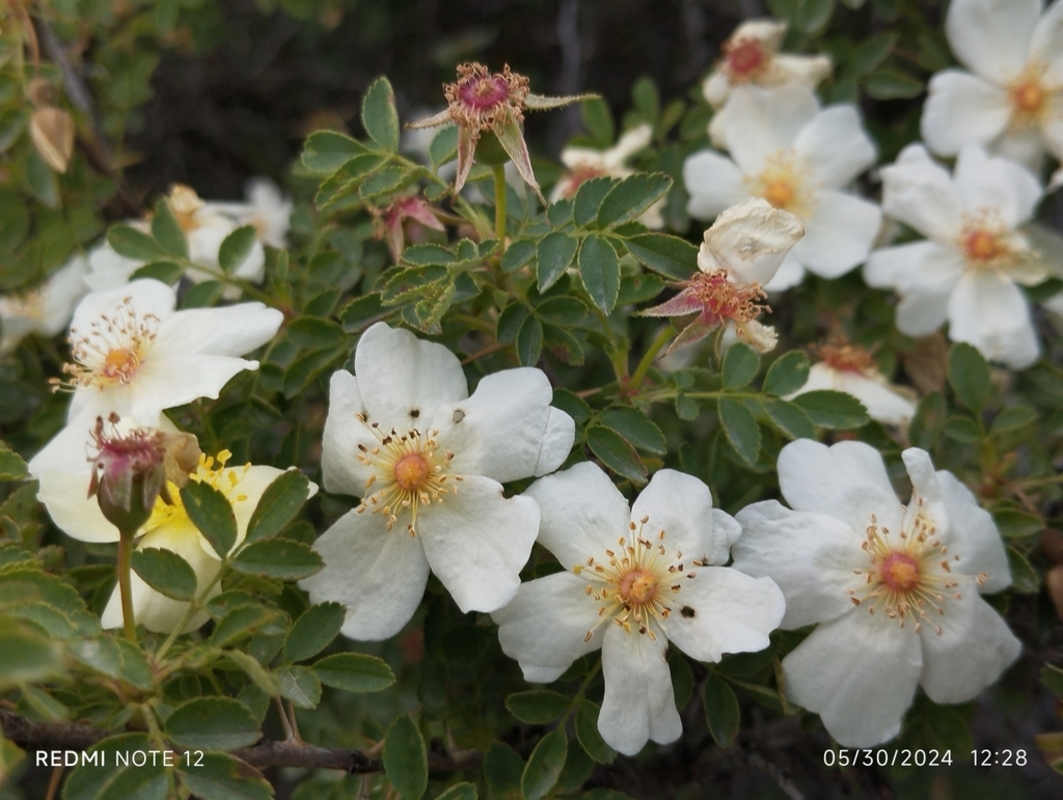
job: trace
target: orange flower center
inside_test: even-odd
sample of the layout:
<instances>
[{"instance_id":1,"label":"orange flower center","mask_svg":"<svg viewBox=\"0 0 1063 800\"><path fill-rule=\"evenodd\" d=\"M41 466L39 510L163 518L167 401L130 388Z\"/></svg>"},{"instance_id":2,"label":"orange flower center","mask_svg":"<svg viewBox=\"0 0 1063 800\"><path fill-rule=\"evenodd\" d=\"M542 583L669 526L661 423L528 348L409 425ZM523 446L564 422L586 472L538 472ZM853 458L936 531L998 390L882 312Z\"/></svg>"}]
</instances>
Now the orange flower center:
<instances>
[{"instance_id":1,"label":"orange flower center","mask_svg":"<svg viewBox=\"0 0 1063 800\"><path fill-rule=\"evenodd\" d=\"M394 470L395 483L404 491L417 491L425 485L431 473L431 468L428 462L421 453L417 452L403 456L395 463Z\"/></svg>"},{"instance_id":2,"label":"orange flower center","mask_svg":"<svg viewBox=\"0 0 1063 800\"><path fill-rule=\"evenodd\" d=\"M767 183L764 188L764 199L776 208L785 209L794 201L795 191L793 185L788 181L780 179L776 179Z\"/></svg>"},{"instance_id":3,"label":"orange flower center","mask_svg":"<svg viewBox=\"0 0 1063 800\"><path fill-rule=\"evenodd\" d=\"M134 352L126 348L117 348L109 351L105 357L102 372L104 376L113 379L127 381L135 370L139 360Z\"/></svg>"},{"instance_id":4,"label":"orange flower center","mask_svg":"<svg viewBox=\"0 0 1063 800\"><path fill-rule=\"evenodd\" d=\"M101 389L112 385L129 383L153 346L159 321L154 314L140 315L132 305L132 297L125 297L113 313L101 314L98 319L92 321L86 333L71 326L70 338L74 363L65 364L62 371L71 376L69 381L52 380L56 389L72 390L78 386L94 386Z\"/></svg>"},{"instance_id":5,"label":"orange flower center","mask_svg":"<svg viewBox=\"0 0 1063 800\"><path fill-rule=\"evenodd\" d=\"M1018 123L1028 123L1037 119L1042 113L1046 107L1047 93L1039 80L1031 77L1021 80L1010 87L1009 96L1013 109L1013 114Z\"/></svg>"},{"instance_id":6,"label":"orange flower center","mask_svg":"<svg viewBox=\"0 0 1063 800\"><path fill-rule=\"evenodd\" d=\"M863 373L875 367L874 359L871 353L864 348L835 340L833 343L822 345L817 349L822 362L836 370L842 371Z\"/></svg>"},{"instance_id":7,"label":"orange flower center","mask_svg":"<svg viewBox=\"0 0 1063 800\"><path fill-rule=\"evenodd\" d=\"M755 39L745 39L726 46L726 65L733 79L749 79L766 66L769 57L761 42Z\"/></svg>"},{"instance_id":8,"label":"orange flower center","mask_svg":"<svg viewBox=\"0 0 1063 800\"><path fill-rule=\"evenodd\" d=\"M920 583L920 568L918 562L906 553L894 551L886 555L879 568L879 576L882 583L888 590L898 593L908 592Z\"/></svg>"},{"instance_id":9,"label":"orange flower center","mask_svg":"<svg viewBox=\"0 0 1063 800\"><path fill-rule=\"evenodd\" d=\"M991 262L999 258L1007 252L1007 247L1000 242L998 235L984 229L975 229L967 234L964 247L966 254L971 261L986 263Z\"/></svg>"},{"instance_id":10,"label":"orange flower center","mask_svg":"<svg viewBox=\"0 0 1063 800\"><path fill-rule=\"evenodd\" d=\"M653 601L658 592L657 577L646 569L636 568L623 575L618 584L618 592L623 601L630 605L645 605Z\"/></svg>"}]
</instances>

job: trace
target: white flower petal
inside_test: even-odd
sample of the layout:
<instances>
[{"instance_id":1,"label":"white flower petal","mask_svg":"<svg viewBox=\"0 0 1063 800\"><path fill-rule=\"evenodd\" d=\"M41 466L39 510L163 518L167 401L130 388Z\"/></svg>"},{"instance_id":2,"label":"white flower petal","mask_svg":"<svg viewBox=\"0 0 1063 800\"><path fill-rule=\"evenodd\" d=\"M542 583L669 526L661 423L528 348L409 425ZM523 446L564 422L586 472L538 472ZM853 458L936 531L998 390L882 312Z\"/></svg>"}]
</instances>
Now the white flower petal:
<instances>
[{"instance_id":1,"label":"white flower petal","mask_svg":"<svg viewBox=\"0 0 1063 800\"><path fill-rule=\"evenodd\" d=\"M672 613L661 622L670 642L699 661L718 662L724 653L757 652L770 645L769 633L780 625L786 605L783 594L773 580L767 577L754 578L736 569L724 567L703 567L696 570L696 579L683 581L681 591L676 595Z\"/></svg>"},{"instance_id":2,"label":"white flower petal","mask_svg":"<svg viewBox=\"0 0 1063 800\"><path fill-rule=\"evenodd\" d=\"M741 526L733 516L717 508L712 508L713 523L712 528L713 540L709 550L708 563L714 565L723 565L730 559L730 547L741 537L742 531Z\"/></svg>"},{"instance_id":3,"label":"white flower petal","mask_svg":"<svg viewBox=\"0 0 1063 800\"><path fill-rule=\"evenodd\" d=\"M585 592L586 582L569 572L561 572L521 584L513 600L502 608L492 612L492 618L499 626L499 641L504 653L520 663L525 679L532 682L549 683L556 679L578 658L601 647L605 626L598 614L598 604L590 601ZM588 639L586 634L593 631Z\"/></svg>"},{"instance_id":4,"label":"white flower petal","mask_svg":"<svg viewBox=\"0 0 1063 800\"><path fill-rule=\"evenodd\" d=\"M913 395L903 394L879 376L879 380L856 372L848 371L836 371L834 386L836 390L850 394L863 404L871 418L888 425L906 425L914 415L917 407Z\"/></svg>"},{"instance_id":5,"label":"white flower petal","mask_svg":"<svg viewBox=\"0 0 1063 800\"><path fill-rule=\"evenodd\" d=\"M1063 81L1063 4L1054 1L1044 12L1034 27L1031 38L1029 52L1030 60L1035 60L1048 66L1045 77L1048 82L1058 87Z\"/></svg>"},{"instance_id":6,"label":"white flower petal","mask_svg":"<svg viewBox=\"0 0 1063 800\"><path fill-rule=\"evenodd\" d=\"M86 404L105 416L104 410L115 410L121 416L129 414L140 424L148 424L164 409L183 405L199 398L217 398L225 385L239 372L258 368L258 362L226 356L199 353L201 354L169 355L165 358L148 358L138 367L135 378L121 391L109 390L103 393L93 389L76 393L75 398L80 401L84 395L99 400L100 404Z\"/></svg>"},{"instance_id":7,"label":"white flower petal","mask_svg":"<svg viewBox=\"0 0 1063 800\"><path fill-rule=\"evenodd\" d=\"M961 590L960 599L950 598L944 602L945 614L935 614L920 630L924 663L920 683L930 699L937 703L958 703L970 700L999 678L1004 669L1018 658L1023 646L1010 630L1004 620L968 585Z\"/></svg>"},{"instance_id":8,"label":"white flower petal","mask_svg":"<svg viewBox=\"0 0 1063 800\"><path fill-rule=\"evenodd\" d=\"M882 216L880 208L873 203L845 192L828 189L818 192L810 214L804 220L805 236L794 245L793 253L809 271L826 278L837 278L866 260L881 226Z\"/></svg>"},{"instance_id":9,"label":"white flower petal","mask_svg":"<svg viewBox=\"0 0 1063 800\"><path fill-rule=\"evenodd\" d=\"M1027 301L1020 289L1010 280L994 272L983 270L970 270L962 276L950 298L948 310L950 340L971 343L989 360L1001 362L1013 369L1020 370L1032 365L1041 354Z\"/></svg>"},{"instance_id":10,"label":"white flower petal","mask_svg":"<svg viewBox=\"0 0 1063 800\"><path fill-rule=\"evenodd\" d=\"M1042 10L1042 0L955 0L950 4L945 24L945 31L952 50L963 64L986 79L1002 85L1007 84L1021 72L1027 61L1031 40Z\"/></svg>"},{"instance_id":11,"label":"white flower petal","mask_svg":"<svg viewBox=\"0 0 1063 800\"><path fill-rule=\"evenodd\" d=\"M334 523L312 546L322 557L326 565L319 573L299 581L299 585L308 592L312 603L335 601L347 606L346 618L341 631L347 637L358 640L382 640L393 636L410 620L417 608L427 583L429 568L421 541L407 533L403 525L387 532L378 516L350 511Z\"/></svg>"},{"instance_id":12,"label":"white flower petal","mask_svg":"<svg viewBox=\"0 0 1063 800\"><path fill-rule=\"evenodd\" d=\"M961 232L963 207L949 172L931 160L922 145L915 144L907 147L899 156L896 163L881 170L883 185L882 210L889 216L914 228L928 238L943 242L952 242Z\"/></svg>"},{"instance_id":13,"label":"white flower petal","mask_svg":"<svg viewBox=\"0 0 1063 800\"><path fill-rule=\"evenodd\" d=\"M819 714L827 730L838 743L846 747L871 747L885 742L897 735L905 712L911 704L922 668L920 638L910 626L903 629L884 614L872 615L858 608L839 618L820 625L782 661L788 699Z\"/></svg>"},{"instance_id":14,"label":"white flower petal","mask_svg":"<svg viewBox=\"0 0 1063 800\"><path fill-rule=\"evenodd\" d=\"M800 130L793 143L793 152L799 156L817 184L832 188L843 188L874 164L876 157L876 147L863 128L859 111L855 106L846 104L832 105L822 110Z\"/></svg>"},{"instance_id":15,"label":"white flower petal","mask_svg":"<svg viewBox=\"0 0 1063 800\"><path fill-rule=\"evenodd\" d=\"M819 103L812 91L806 86L788 86L768 89L754 86L744 86L734 89L728 102L713 120L723 143L742 172L747 175L759 175L768 160L777 153L788 151L801 129L813 119L819 110Z\"/></svg>"},{"instance_id":16,"label":"white flower petal","mask_svg":"<svg viewBox=\"0 0 1063 800\"><path fill-rule=\"evenodd\" d=\"M935 153L945 156L956 154L965 143L974 143L987 145L997 139L1005 130L1010 120L1011 110L1006 91L998 86L974 75L955 69L948 69L934 75L928 85L928 95L921 120L921 134L928 148Z\"/></svg>"},{"instance_id":17,"label":"white flower petal","mask_svg":"<svg viewBox=\"0 0 1063 800\"><path fill-rule=\"evenodd\" d=\"M897 328L909 336L924 336L938 329L947 319L949 297L963 273L965 262L958 250L932 242L921 241L873 251L863 269L864 280L872 287L895 288L902 297L897 309Z\"/></svg>"},{"instance_id":18,"label":"white flower petal","mask_svg":"<svg viewBox=\"0 0 1063 800\"><path fill-rule=\"evenodd\" d=\"M432 570L446 587L463 613L471 610L491 612L512 600L520 583L519 573L529 556L539 528L539 509L535 501L525 495L504 499L501 485L485 477L466 476L457 486L456 494L446 494L440 503L422 508L417 521L417 536L421 538L425 554Z\"/></svg>"},{"instance_id":19,"label":"white flower petal","mask_svg":"<svg viewBox=\"0 0 1063 800\"><path fill-rule=\"evenodd\" d=\"M1007 228L1012 229L1023 224L1031 219L1042 196L1042 188L1036 176L1020 165L1006 158L990 156L978 145L967 145L960 150L954 169L954 183L967 213L975 214L984 209L993 209Z\"/></svg>"},{"instance_id":20,"label":"white flower petal","mask_svg":"<svg viewBox=\"0 0 1063 800\"><path fill-rule=\"evenodd\" d=\"M861 548L863 538L844 523L832 516L791 511L775 501L762 501L746 507L736 514L744 533L731 549L734 556L733 567L743 573L757 577L771 577L786 597L785 613L781 624L786 630L837 618L854 608L847 592L861 585L862 579L853 573L854 566L866 562L866 555Z\"/></svg>"},{"instance_id":21,"label":"white flower petal","mask_svg":"<svg viewBox=\"0 0 1063 800\"><path fill-rule=\"evenodd\" d=\"M788 252L803 235L803 228L799 220L791 213L774 208L762 198L751 198L722 212L705 234L698 256L698 268L706 273L721 268L727 270L735 282L747 284L758 283L765 285L772 279Z\"/></svg>"},{"instance_id":22,"label":"white flower petal","mask_svg":"<svg viewBox=\"0 0 1063 800\"><path fill-rule=\"evenodd\" d=\"M743 174L730 158L709 150L704 150L693 154L685 160L683 168L684 184L689 195L687 210L692 217L703 220L713 219L727 208L750 196L749 190L743 180Z\"/></svg>"},{"instance_id":23,"label":"white flower petal","mask_svg":"<svg viewBox=\"0 0 1063 800\"><path fill-rule=\"evenodd\" d=\"M614 146L606 150L602 154L605 165L607 169L615 170L621 168L629 158L645 148L651 143L653 135L653 127L646 122L623 133Z\"/></svg>"},{"instance_id":24,"label":"white flower petal","mask_svg":"<svg viewBox=\"0 0 1063 800\"><path fill-rule=\"evenodd\" d=\"M807 271L800 260L791 249L787 254L774 277L763 286L767 292L781 292L800 284L804 278Z\"/></svg>"},{"instance_id":25,"label":"white flower petal","mask_svg":"<svg viewBox=\"0 0 1063 800\"><path fill-rule=\"evenodd\" d=\"M726 74L721 70L713 70L702 84L702 93L708 103L714 107L719 107L726 101L730 94L731 86Z\"/></svg>"},{"instance_id":26,"label":"white flower petal","mask_svg":"<svg viewBox=\"0 0 1063 800\"><path fill-rule=\"evenodd\" d=\"M647 635L626 632L618 625L610 624L603 637L602 661L605 689L597 727L606 743L625 755L635 755L649 739L664 744L677 740L682 733L682 725L676 708L669 669L665 657L666 640L659 634L655 642Z\"/></svg>"},{"instance_id":27,"label":"white flower petal","mask_svg":"<svg viewBox=\"0 0 1063 800\"><path fill-rule=\"evenodd\" d=\"M541 370L533 368L518 368L487 375L480 381L475 392L466 399L441 406L433 418L430 429L440 431L436 438L441 448L455 453L450 469L458 474L486 476L502 483L555 471L568 456L574 439L574 422L567 414L551 407L553 393L549 380Z\"/></svg>"},{"instance_id":28,"label":"white flower petal","mask_svg":"<svg viewBox=\"0 0 1063 800\"><path fill-rule=\"evenodd\" d=\"M150 315L162 319L172 315L176 302L176 295L172 289L159 281L148 279L141 279L112 290L91 292L82 299L74 313L71 327L87 333L92 323L98 321L102 315L113 316L128 297L137 312L138 317L142 319Z\"/></svg>"},{"instance_id":29,"label":"white flower petal","mask_svg":"<svg viewBox=\"0 0 1063 800\"><path fill-rule=\"evenodd\" d=\"M824 54L800 55L785 53L779 53L773 56L765 82L773 85L792 84L798 84L813 89L830 76L832 69L832 62L830 57Z\"/></svg>"},{"instance_id":30,"label":"white flower petal","mask_svg":"<svg viewBox=\"0 0 1063 800\"><path fill-rule=\"evenodd\" d=\"M358 460L358 454L378 445L378 440L367 425L357 417L367 415L359 390L357 378L345 370L339 370L332 375L330 381L329 407L322 438L322 470L326 491L362 496L366 490L366 482L376 474L374 469Z\"/></svg>"},{"instance_id":31,"label":"white flower petal","mask_svg":"<svg viewBox=\"0 0 1063 800\"><path fill-rule=\"evenodd\" d=\"M666 533L662 543L670 552L681 551L685 558L705 560L720 549L714 535L712 497L709 487L696 477L669 468L656 472L631 506L630 520L638 526L643 518L648 517L642 537L656 543L662 530ZM726 542L726 531L719 536Z\"/></svg>"},{"instance_id":32,"label":"white flower petal","mask_svg":"<svg viewBox=\"0 0 1063 800\"><path fill-rule=\"evenodd\" d=\"M902 507L890 483L881 455L873 447L858 441L841 441L829 447L807 439L800 439L788 444L780 453L777 466L782 494L793 509L831 516L844 522L857 534L862 534L875 514L879 524L892 531L900 530Z\"/></svg>"},{"instance_id":33,"label":"white flower petal","mask_svg":"<svg viewBox=\"0 0 1063 800\"><path fill-rule=\"evenodd\" d=\"M467 383L458 358L443 345L418 339L409 331L391 328L384 323L376 323L362 335L355 353L355 371L370 423L376 422L386 429L393 427L407 429L423 426L434 418L436 410L443 404L465 400L468 396Z\"/></svg>"},{"instance_id":34,"label":"white flower petal","mask_svg":"<svg viewBox=\"0 0 1063 800\"><path fill-rule=\"evenodd\" d=\"M993 150L999 155L1017 162L1033 173L1040 174L1043 168L1046 143L1045 138L1059 130L1058 115L1049 115L1044 122L1042 128L1030 127L1023 129L1008 130L993 146ZM1062 140L1055 138L1057 144Z\"/></svg>"},{"instance_id":35,"label":"white flower petal","mask_svg":"<svg viewBox=\"0 0 1063 800\"><path fill-rule=\"evenodd\" d=\"M37 495L39 500L44 503L54 524L73 538L83 541L102 543L117 542L120 535L116 527L104 517L96 498L87 495L90 478L87 460L82 471L64 471L44 468L39 474L40 487Z\"/></svg>"},{"instance_id":36,"label":"white flower petal","mask_svg":"<svg viewBox=\"0 0 1063 800\"><path fill-rule=\"evenodd\" d=\"M970 575L985 574L986 582L977 588L980 593L995 593L1008 587L1011 583L1010 570L1006 553L1000 534L989 512L980 507L972 492L948 471L940 470L937 474L941 495L950 523L948 538L950 550L960 558L953 564L953 570L959 574Z\"/></svg>"},{"instance_id":37,"label":"white flower petal","mask_svg":"<svg viewBox=\"0 0 1063 800\"><path fill-rule=\"evenodd\" d=\"M539 542L549 550L567 570L584 563L589 556L599 557L603 550L614 545L618 537L627 535L630 511L627 501L604 472L593 462L582 462L564 471L549 475L535 482L524 494L538 502L541 514Z\"/></svg>"},{"instance_id":38,"label":"white flower petal","mask_svg":"<svg viewBox=\"0 0 1063 800\"><path fill-rule=\"evenodd\" d=\"M183 310L170 315L161 321L151 353L153 358L200 353L232 357L241 356L269 342L276 334L284 320L282 312L258 302L249 302L225 307Z\"/></svg>"}]
</instances>

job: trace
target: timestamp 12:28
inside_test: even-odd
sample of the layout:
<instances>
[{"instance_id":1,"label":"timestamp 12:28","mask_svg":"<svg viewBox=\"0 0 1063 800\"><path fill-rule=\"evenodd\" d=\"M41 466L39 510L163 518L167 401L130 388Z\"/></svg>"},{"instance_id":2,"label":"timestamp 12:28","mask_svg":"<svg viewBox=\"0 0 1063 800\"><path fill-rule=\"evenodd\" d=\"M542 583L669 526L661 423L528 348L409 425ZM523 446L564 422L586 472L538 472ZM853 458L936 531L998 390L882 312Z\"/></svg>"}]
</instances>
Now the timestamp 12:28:
<instances>
[{"instance_id":1,"label":"timestamp 12:28","mask_svg":"<svg viewBox=\"0 0 1063 800\"><path fill-rule=\"evenodd\" d=\"M973 766L980 767L1000 766L1005 767L1014 766L1023 767L1027 765L1028 761L1027 751L1023 749L1007 749L995 750L987 748L971 750Z\"/></svg>"}]
</instances>

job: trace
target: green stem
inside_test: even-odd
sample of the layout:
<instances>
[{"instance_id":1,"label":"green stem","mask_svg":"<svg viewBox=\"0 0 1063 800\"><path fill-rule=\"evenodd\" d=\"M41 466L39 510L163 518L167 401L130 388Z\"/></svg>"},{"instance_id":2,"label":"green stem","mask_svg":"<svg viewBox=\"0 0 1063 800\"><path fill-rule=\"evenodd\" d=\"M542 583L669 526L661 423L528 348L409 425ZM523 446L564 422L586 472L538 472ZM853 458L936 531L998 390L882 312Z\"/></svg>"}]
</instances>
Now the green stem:
<instances>
[{"instance_id":1,"label":"green stem","mask_svg":"<svg viewBox=\"0 0 1063 800\"><path fill-rule=\"evenodd\" d=\"M133 540L135 532L128 532L120 531L117 565L117 573L123 617L124 634L129 641L137 644L136 627L132 598L131 577L131 560L133 548Z\"/></svg>"},{"instance_id":2,"label":"green stem","mask_svg":"<svg viewBox=\"0 0 1063 800\"><path fill-rule=\"evenodd\" d=\"M563 728L571 715L579 706L579 704L593 680L601 669L601 658L596 663L593 668L589 670L572 700L564 716L559 722L557 727Z\"/></svg>"},{"instance_id":3,"label":"green stem","mask_svg":"<svg viewBox=\"0 0 1063 800\"><path fill-rule=\"evenodd\" d=\"M671 325L667 325L653 341L640 361L631 377L629 391L633 394L637 392L642 382L660 351L677 334Z\"/></svg>"},{"instance_id":4,"label":"green stem","mask_svg":"<svg viewBox=\"0 0 1063 800\"><path fill-rule=\"evenodd\" d=\"M495 186L495 235L499 242L499 255L503 254L505 250L507 211L507 191L504 165L497 165L492 167Z\"/></svg>"},{"instance_id":5,"label":"green stem","mask_svg":"<svg viewBox=\"0 0 1063 800\"><path fill-rule=\"evenodd\" d=\"M178 624L155 654L156 660L161 661L170 648L195 614L203 605L210 592L220 581L225 571L224 563L211 582L200 590L194 601L190 602L184 614Z\"/></svg>"}]
</instances>

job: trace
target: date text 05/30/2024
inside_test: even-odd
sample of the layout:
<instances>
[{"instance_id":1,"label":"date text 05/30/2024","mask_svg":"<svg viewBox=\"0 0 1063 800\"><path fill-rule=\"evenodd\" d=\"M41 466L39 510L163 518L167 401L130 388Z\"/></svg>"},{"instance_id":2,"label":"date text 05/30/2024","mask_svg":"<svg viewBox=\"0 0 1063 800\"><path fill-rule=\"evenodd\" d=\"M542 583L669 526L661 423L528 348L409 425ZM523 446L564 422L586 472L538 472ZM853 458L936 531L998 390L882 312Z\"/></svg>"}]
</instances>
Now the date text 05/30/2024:
<instances>
[{"instance_id":1,"label":"date text 05/30/2024","mask_svg":"<svg viewBox=\"0 0 1063 800\"><path fill-rule=\"evenodd\" d=\"M869 749L851 749L841 748L823 751L823 760L826 767L869 766L929 767L950 766L954 765L954 758L951 750L923 749L906 749L890 750L877 748ZM976 749L970 751L972 765L977 767L1008 766L1024 767L1028 762L1028 755L1025 749Z\"/></svg>"},{"instance_id":2,"label":"date text 05/30/2024","mask_svg":"<svg viewBox=\"0 0 1063 800\"><path fill-rule=\"evenodd\" d=\"M191 767L203 766L204 750L191 750L180 752L169 750L145 750L137 749L125 751L118 750L112 751L100 750L92 751L70 750L36 750L34 760L35 766L54 767L123 767L127 766L138 767L154 766L172 767L176 766Z\"/></svg>"}]
</instances>

